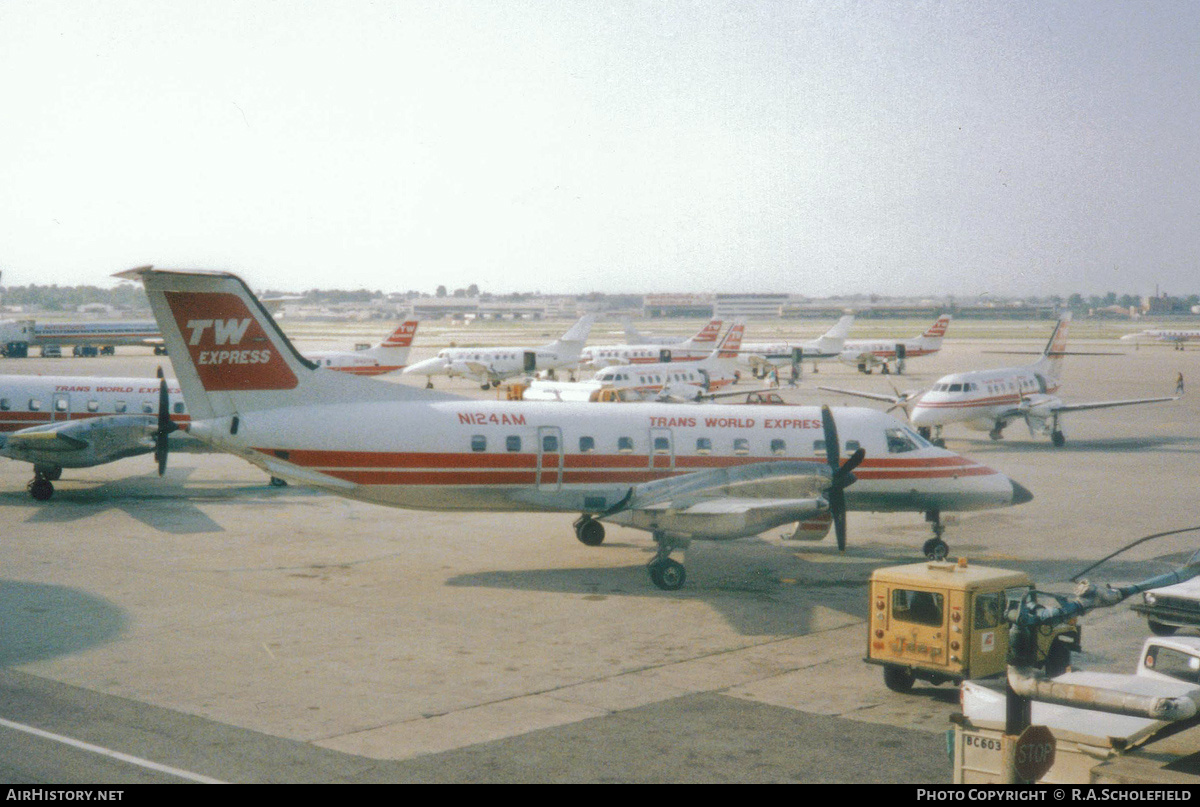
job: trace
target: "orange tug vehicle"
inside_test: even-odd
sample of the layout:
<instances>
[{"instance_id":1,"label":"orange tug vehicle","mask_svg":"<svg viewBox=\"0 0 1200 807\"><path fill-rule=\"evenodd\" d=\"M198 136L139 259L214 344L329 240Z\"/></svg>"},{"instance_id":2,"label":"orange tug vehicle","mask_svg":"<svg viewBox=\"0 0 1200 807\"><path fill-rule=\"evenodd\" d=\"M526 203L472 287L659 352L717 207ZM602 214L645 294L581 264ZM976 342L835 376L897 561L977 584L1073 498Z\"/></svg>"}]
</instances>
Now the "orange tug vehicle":
<instances>
[{"instance_id":1,"label":"orange tug vehicle","mask_svg":"<svg viewBox=\"0 0 1200 807\"><path fill-rule=\"evenodd\" d=\"M924 562L876 569L870 577L867 654L865 661L883 666L884 683L895 692L908 692L917 679L936 684L991 677L1005 673L1009 648L1009 633L1005 613L1027 596L1036 596L1031 579L1022 572L968 564L964 557L957 562ZM1051 678L1068 670L1072 651L1080 651L1080 628L1074 623L1044 629L1038 636L1038 664Z\"/></svg>"}]
</instances>

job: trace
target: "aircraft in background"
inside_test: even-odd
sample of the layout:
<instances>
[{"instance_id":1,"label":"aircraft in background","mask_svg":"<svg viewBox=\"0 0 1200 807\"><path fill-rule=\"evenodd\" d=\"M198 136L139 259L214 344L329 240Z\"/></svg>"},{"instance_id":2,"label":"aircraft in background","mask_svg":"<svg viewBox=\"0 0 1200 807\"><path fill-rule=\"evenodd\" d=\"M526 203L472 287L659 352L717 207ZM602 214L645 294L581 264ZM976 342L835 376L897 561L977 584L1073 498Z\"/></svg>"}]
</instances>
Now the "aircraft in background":
<instances>
[{"instance_id":1,"label":"aircraft in background","mask_svg":"<svg viewBox=\"0 0 1200 807\"><path fill-rule=\"evenodd\" d=\"M633 325L632 321L626 318L623 322L623 328L625 335L625 344L629 346L651 344L669 346L679 344L688 340L688 337L676 336L669 336L654 334L645 334L641 332Z\"/></svg>"},{"instance_id":2,"label":"aircraft in background","mask_svg":"<svg viewBox=\"0 0 1200 807\"><path fill-rule=\"evenodd\" d=\"M1151 329L1137 333L1124 335L1119 338L1123 341L1130 341L1139 342L1145 340L1172 343L1175 349L1184 351L1184 342L1200 340L1200 330L1176 329Z\"/></svg>"},{"instance_id":3,"label":"aircraft in background","mask_svg":"<svg viewBox=\"0 0 1200 807\"><path fill-rule=\"evenodd\" d=\"M734 323L728 330L720 345L707 357L695 362L675 362L610 366L597 372L591 380L580 382L533 382L523 392L523 400L598 401L600 390L614 390L619 400L696 401L708 397L723 387L735 384L739 377L736 366L737 352L744 329L744 324Z\"/></svg>"},{"instance_id":4,"label":"aircraft in background","mask_svg":"<svg viewBox=\"0 0 1200 807\"><path fill-rule=\"evenodd\" d=\"M358 375L381 375L404 369L419 322L415 320L404 321L389 337L378 345L352 351L311 351L304 355L323 368Z\"/></svg>"},{"instance_id":5,"label":"aircraft in background","mask_svg":"<svg viewBox=\"0 0 1200 807\"><path fill-rule=\"evenodd\" d=\"M594 315L586 314L556 341L539 347L445 348L434 357L406 367L402 372L406 374L427 376L426 388L432 388L432 376L466 377L476 381L484 389L497 386L505 379L519 375L574 367L579 363L580 355L594 321Z\"/></svg>"},{"instance_id":6,"label":"aircraft in background","mask_svg":"<svg viewBox=\"0 0 1200 807\"><path fill-rule=\"evenodd\" d=\"M1006 476L973 460L933 446L896 419L872 409L844 408L834 417L828 408L788 406L694 406L653 403L631 406L475 400L371 379L317 372L296 350L238 277L225 273L143 268L120 275L142 280L172 356L191 417L189 432L214 447L240 456L276 476L313 485L347 497L385 505L430 510L567 512L581 514L575 523L576 538L589 545L603 542L605 521L651 532L659 548L649 567L653 582L664 590L683 585L685 570L669 553L693 539L730 539L749 536L786 524L797 524L793 538L819 538L833 525L839 548L846 546L846 510L918 511L939 525L940 512L1002 507L1029 501L1031 494ZM946 545L937 538L932 548L944 556ZM840 459L844 438L848 459Z\"/></svg>"},{"instance_id":7,"label":"aircraft in background","mask_svg":"<svg viewBox=\"0 0 1200 807\"><path fill-rule=\"evenodd\" d=\"M34 476L28 486L31 497L43 502L54 494L53 482L60 478L64 468L85 468L156 451L160 454L160 474L165 467L166 440L174 450L211 450L187 434L189 419L177 382L161 379L51 376L0 376L0 456L33 464Z\"/></svg>"},{"instance_id":8,"label":"aircraft in background","mask_svg":"<svg viewBox=\"0 0 1200 807\"><path fill-rule=\"evenodd\" d=\"M869 374L874 367L881 366L884 374L890 373L894 361L895 372L902 374L906 368L907 359L933 354L940 350L942 341L951 319L949 314L940 315L932 326L917 338L903 340L888 340L884 339L862 340L846 340L838 359L844 363L855 366L863 373Z\"/></svg>"},{"instance_id":9,"label":"aircraft in background","mask_svg":"<svg viewBox=\"0 0 1200 807\"><path fill-rule=\"evenodd\" d=\"M100 353L111 353L114 346L129 345L153 346L155 355L162 355L165 351L157 324L152 321L126 322L99 321L64 323L38 323L32 320L1 320L0 325L0 346L5 346L5 354L10 357L24 357L29 346L37 346L42 348L57 347L66 344L76 346L76 355L96 355Z\"/></svg>"},{"instance_id":10,"label":"aircraft in background","mask_svg":"<svg viewBox=\"0 0 1200 807\"><path fill-rule=\"evenodd\" d=\"M699 360L710 354L716 346L723 321L714 319L709 321L697 334L681 342L670 343L634 344L595 346L585 348L580 355L580 366L597 370L608 366L693 361Z\"/></svg>"},{"instance_id":11,"label":"aircraft in background","mask_svg":"<svg viewBox=\"0 0 1200 807\"><path fill-rule=\"evenodd\" d=\"M923 436L941 445L943 427L952 423L962 423L970 429L987 432L993 440L1001 439L1003 430L1014 420L1025 420L1031 435L1049 435L1054 446L1063 446L1066 440L1059 421L1062 415L1069 412L1178 400L1179 395L1127 400L1068 404L1057 396L1071 315L1068 311L1061 316L1040 358L1030 365L944 375L926 392L891 396L827 387L821 389L892 402L893 408L902 407Z\"/></svg>"},{"instance_id":12,"label":"aircraft in background","mask_svg":"<svg viewBox=\"0 0 1200 807\"><path fill-rule=\"evenodd\" d=\"M837 323L821 336L816 339L805 342L743 343L739 357L742 362L750 365L755 377L762 377L774 368L793 364L798 365L805 360L812 362L815 373L818 360L838 358L843 351L846 337L854 320L854 315L847 315L840 318Z\"/></svg>"}]
</instances>

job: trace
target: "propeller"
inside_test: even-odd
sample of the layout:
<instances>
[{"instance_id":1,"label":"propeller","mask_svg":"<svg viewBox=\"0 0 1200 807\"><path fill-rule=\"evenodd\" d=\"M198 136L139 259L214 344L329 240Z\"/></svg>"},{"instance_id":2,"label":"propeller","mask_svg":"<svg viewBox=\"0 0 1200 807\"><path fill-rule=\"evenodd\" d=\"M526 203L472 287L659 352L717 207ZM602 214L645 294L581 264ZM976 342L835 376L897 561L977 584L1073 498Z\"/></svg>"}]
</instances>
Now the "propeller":
<instances>
[{"instance_id":1,"label":"propeller","mask_svg":"<svg viewBox=\"0 0 1200 807\"><path fill-rule=\"evenodd\" d=\"M903 411L907 420L911 420L909 409L910 402L917 398L922 394L922 390L910 390L902 393L897 389L895 385L889 382L895 396L895 402L886 410L887 414L898 408Z\"/></svg>"},{"instance_id":2,"label":"propeller","mask_svg":"<svg viewBox=\"0 0 1200 807\"><path fill-rule=\"evenodd\" d=\"M168 450L168 436L173 432L178 430L179 426L170 418L168 389L166 379L161 376L161 367L159 371L160 380L157 425L154 435L154 452L160 477L165 474Z\"/></svg>"},{"instance_id":3,"label":"propeller","mask_svg":"<svg viewBox=\"0 0 1200 807\"><path fill-rule=\"evenodd\" d=\"M826 492L834 525L838 549L844 552L846 544L846 509L844 489L857 481L852 472L865 458L865 450L860 446L843 464L840 460L840 451L837 430L830 408L826 405L821 408L827 460L832 472L830 486Z\"/></svg>"}]
</instances>

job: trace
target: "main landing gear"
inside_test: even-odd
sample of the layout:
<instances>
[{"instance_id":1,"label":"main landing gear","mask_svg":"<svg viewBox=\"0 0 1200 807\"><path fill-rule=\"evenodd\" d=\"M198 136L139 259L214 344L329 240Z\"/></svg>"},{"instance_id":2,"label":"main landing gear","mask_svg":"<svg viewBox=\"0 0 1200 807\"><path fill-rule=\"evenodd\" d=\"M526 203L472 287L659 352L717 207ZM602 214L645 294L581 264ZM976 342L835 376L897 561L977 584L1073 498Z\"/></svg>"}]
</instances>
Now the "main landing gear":
<instances>
[{"instance_id":1,"label":"main landing gear","mask_svg":"<svg viewBox=\"0 0 1200 807\"><path fill-rule=\"evenodd\" d=\"M605 536L605 526L589 514L584 514L574 522L574 526L577 539L582 543L588 546L599 546L603 543Z\"/></svg>"},{"instance_id":2,"label":"main landing gear","mask_svg":"<svg viewBox=\"0 0 1200 807\"><path fill-rule=\"evenodd\" d=\"M934 536L924 543L922 551L926 558L937 561L945 560L948 554L948 546L942 538L945 528L941 520L940 511L936 510L930 510L925 512L925 519L931 526Z\"/></svg>"},{"instance_id":3,"label":"main landing gear","mask_svg":"<svg viewBox=\"0 0 1200 807\"><path fill-rule=\"evenodd\" d=\"M40 466L34 465L34 478L28 484L27 488L32 498L38 501L47 501L52 497L54 490L52 482L61 478L62 468L55 466Z\"/></svg>"},{"instance_id":4,"label":"main landing gear","mask_svg":"<svg viewBox=\"0 0 1200 807\"><path fill-rule=\"evenodd\" d=\"M658 548L655 557L648 563L647 567L651 580L658 588L668 591L677 590L683 586L686 579L686 571L683 565L669 557L670 553L677 548L681 549L686 548L689 542L683 539L674 539L667 536L665 532L655 531L653 536Z\"/></svg>"}]
</instances>

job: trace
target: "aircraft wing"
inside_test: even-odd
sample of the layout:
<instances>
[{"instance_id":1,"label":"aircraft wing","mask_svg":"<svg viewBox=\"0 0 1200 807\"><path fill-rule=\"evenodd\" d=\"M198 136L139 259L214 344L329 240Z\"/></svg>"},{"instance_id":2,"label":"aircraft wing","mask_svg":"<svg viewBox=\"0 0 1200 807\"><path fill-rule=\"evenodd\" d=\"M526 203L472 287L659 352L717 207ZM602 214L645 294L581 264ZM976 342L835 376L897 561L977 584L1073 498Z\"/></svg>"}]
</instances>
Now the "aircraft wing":
<instances>
[{"instance_id":1,"label":"aircraft wing","mask_svg":"<svg viewBox=\"0 0 1200 807\"><path fill-rule=\"evenodd\" d=\"M1070 404L1063 403L1053 407L1053 411L1057 413L1063 412L1080 411L1133 405L1163 402L1178 400L1183 396L1176 395L1152 398L1123 400L1099 402L1090 402Z\"/></svg>"},{"instance_id":2,"label":"aircraft wing","mask_svg":"<svg viewBox=\"0 0 1200 807\"><path fill-rule=\"evenodd\" d=\"M818 386L819 389L848 395L860 397L892 403L900 403L900 398L895 395L891 395L875 393L825 386Z\"/></svg>"},{"instance_id":3,"label":"aircraft wing","mask_svg":"<svg viewBox=\"0 0 1200 807\"><path fill-rule=\"evenodd\" d=\"M89 444L87 440L71 435L72 431L78 432L78 422L65 421L61 423L32 427L16 431L7 436L4 446L9 451L71 452L86 448Z\"/></svg>"},{"instance_id":4,"label":"aircraft wing","mask_svg":"<svg viewBox=\"0 0 1200 807\"><path fill-rule=\"evenodd\" d=\"M810 518L830 508L823 492L829 487L831 472L827 465L819 462L785 461L706 470L632 486L622 501L597 517L641 529L660 530L702 538L719 539L746 537L777 526Z\"/></svg>"}]
</instances>

